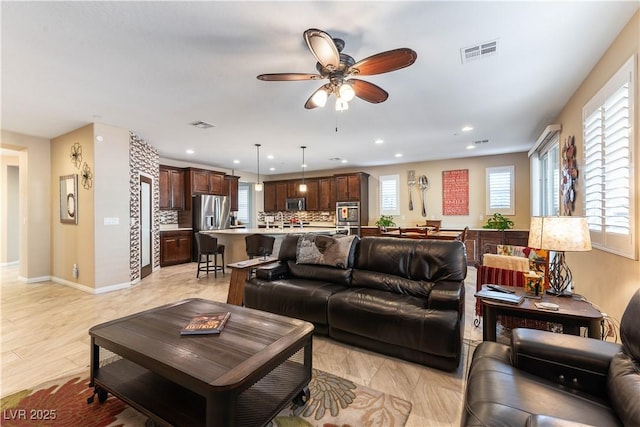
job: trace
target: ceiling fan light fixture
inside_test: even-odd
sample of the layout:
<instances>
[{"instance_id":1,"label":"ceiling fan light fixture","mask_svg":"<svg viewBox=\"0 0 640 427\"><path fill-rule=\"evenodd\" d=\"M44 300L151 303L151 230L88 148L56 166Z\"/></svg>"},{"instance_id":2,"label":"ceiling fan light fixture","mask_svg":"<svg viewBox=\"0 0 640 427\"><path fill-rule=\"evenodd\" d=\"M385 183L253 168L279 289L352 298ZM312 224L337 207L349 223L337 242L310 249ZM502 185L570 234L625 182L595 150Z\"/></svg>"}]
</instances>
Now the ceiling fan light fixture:
<instances>
[{"instance_id":1,"label":"ceiling fan light fixture","mask_svg":"<svg viewBox=\"0 0 640 427\"><path fill-rule=\"evenodd\" d=\"M323 89L319 89L321 90L316 91L312 97L312 102L318 107L324 107L326 104L328 97L328 93Z\"/></svg>"},{"instance_id":2,"label":"ceiling fan light fixture","mask_svg":"<svg viewBox=\"0 0 640 427\"><path fill-rule=\"evenodd\" d=\"M349 106L347 101L340 97L339 97L336 99L335 108L336 111L343 111L348 110Z\"/></svg>"},{"instance_id":3,"label":"ceiling fan light fixture","mask_svg":"<svg viewBox=\"0 0 640 427\"><path fill-rule=\"evenodd\" d=\"M355 96L355 92L353 88L350 83L346 82L344 82L344 83L340 85L339 91L340 97L341 98L346 102L353 100Z\"/></svg>"}]
</instances>

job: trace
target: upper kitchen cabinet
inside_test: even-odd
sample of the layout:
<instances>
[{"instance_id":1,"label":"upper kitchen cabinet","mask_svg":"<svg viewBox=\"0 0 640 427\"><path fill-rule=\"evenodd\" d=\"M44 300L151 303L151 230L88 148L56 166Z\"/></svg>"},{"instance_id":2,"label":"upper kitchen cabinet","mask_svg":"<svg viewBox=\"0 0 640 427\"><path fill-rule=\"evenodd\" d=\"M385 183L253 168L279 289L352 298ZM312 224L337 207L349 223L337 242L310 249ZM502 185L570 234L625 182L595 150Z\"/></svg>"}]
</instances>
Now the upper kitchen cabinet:
<instances>
[{"instance_id":1,"label":"upper kitchen cabinet","mask_svg":"<svg viewBox=\"0 0 640 427\"><path fill-rule=\"evenodd\" d=\"M160 196L159 209L176 210L183 210L185 207L184 180L184 171L180 169L162 165L159 166L159 184Z\"/></svg>"},{"instance_id":2,"label":"upper kitchen cabinet","mask_svg":"<svg viewBox=\"0 0 640 427\"><path fill-rule=\"evenodd\" d=\"M332 177L328 177L324 178L318 178L318 210L326 210L333 211L335 208L336 199L335 184L335 179Z\"/></svg>"},{"instance_id":3,"label":"upper kitchen cabinet","mask_svg":"<svg viewBox=\"0 0 640 427\"><path fill-rule=\"evenodd\" d=\"M230 200L230 210L236 212L234 211L238 211L238 200L239 176L232 176L228 175L224 177L227 190L227 194Z\"/></svg>"},{"instance_id":4,"label":"upper kitchen cabinet","mask_svg":"<svg viewBox=\"0 0 640 427\"><path fill-rule=\"evenodd\" d=\"M225 174L221 172L205 170L193 168L187 168L187 188L191 193L193 195L200 194L223 195L227 195L228 190L225 184Z\"/></svg>"},{"instance_id":5,"label":"upper kitchen cabinet","mask_svg":"<svg viewBox=\"0 0 640 427\"><path fill-rule=\"evenodd\" d=\"M319 180L314 178L304 180L307 187L307 192L301 192L299 197L304 197L306 201L306 211L315 211L319 210Z\"/></svg>"},{"instance_id":6,"label":"upper kitchen cabinet","mask_svg":"<svg viewBox=\"0 0 640 427\"><path fill-rule=\"evenodd\" d=\"M269 212L282 211L286 210L286 200L288 196L288 181L272 181L270 182L264 182L264 211Z\"/></svg>"},{"instance_id":7,"label":"upper kitchen cabinet","mask_svg":"<svg viewBox=\"0 0 640 427\"><path fill-rule=\"evenodd\" d=\"M357 201L361 202L361 207L366 201L368 205L368 179L369 175L360 171L359 173L346 174L342 175L335 175L336 197L336 202L351 201Z\"/></svg>"}]
</instances>

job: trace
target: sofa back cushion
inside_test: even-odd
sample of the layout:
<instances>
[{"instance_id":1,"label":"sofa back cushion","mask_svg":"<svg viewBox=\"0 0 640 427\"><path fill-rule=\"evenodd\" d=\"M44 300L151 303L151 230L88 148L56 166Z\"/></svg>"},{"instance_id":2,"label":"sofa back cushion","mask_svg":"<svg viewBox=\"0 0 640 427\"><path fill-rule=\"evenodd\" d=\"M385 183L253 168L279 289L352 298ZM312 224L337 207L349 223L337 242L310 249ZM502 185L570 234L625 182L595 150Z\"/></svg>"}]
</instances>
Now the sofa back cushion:
<instances>
[{"instance_id":1,"label":"sofa back cushion","mask_svg":"<svg viewBox=\"0 0 640 427\"><path fill-rule=\"evenodd\" d=\"M278 258L281 261L296 260L297 248L297 244L299 237L303 234L287 234L282 241L280 247Z\"/></svg>"},{"instance_id":2,"label":"sofa back cushion","mask_svg":"<svg viewBox=\"0 0 640 427\"><path fill-rule=\"evenodd\" d=\"M365 237L359 242L354 268L352 286L360 286L386 290L418 296L428 296L434 282L446 280L451 281L461 281L465 280L467 269L465 245L459 241L447 241L431 239L403 239L392 237Z\"/></svg>"},{"instance_id":3,"label":"sofa back cushion","mask_svg":"<svg viewBox=\"0 0 640 427\"><path fill-rule=\"evenodd\" d=\"M623 422L625 426L640 426L640 365L634 361L631 357L623 352L620 352L612 358L609 367L609 371L607 379L607 389L609 398L616 413Z\"/></svg>"},{"instance_id":4,"label":"sofa back cushion","mask_svg":"<svg viewBox=\"0 0 640 427\"><path fill-rule=\"evenodd\" d=\"M351 283L352 273L352 268L344 269L322 265L308 264L299 264L292 260L288 260L289 276L293 278L298 278L322 281L345 285L346 286Z\"/></svg>"}]
</instances>

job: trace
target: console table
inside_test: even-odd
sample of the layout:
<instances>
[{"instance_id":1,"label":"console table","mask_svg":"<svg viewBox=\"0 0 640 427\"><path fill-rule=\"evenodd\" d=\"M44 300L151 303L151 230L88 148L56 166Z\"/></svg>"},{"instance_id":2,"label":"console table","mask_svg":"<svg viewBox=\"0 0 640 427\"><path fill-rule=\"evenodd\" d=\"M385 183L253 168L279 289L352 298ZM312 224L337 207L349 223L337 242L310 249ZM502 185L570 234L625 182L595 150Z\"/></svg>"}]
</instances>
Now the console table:
<instances>
[{"instance_id":1,"label":"console table","mask_svg":"<svg viewBox=\"0 0 640 427\"><path fill-rule=\"evenodd\" d=\"M521 304L515 305L503 303L488 299L480 298L483 314L483 341L496 341L496 315L507 315L524 318L562 324L564 333L579 335L581 326L588 329L588 336L592 338L601 339L601 322L603 318L603 314L587 301L573 297L563 297L544 295L541 299L525 298ZM556 311L536 308L535 302L545 302L557 304L560 308ZM518 294L524 294L524 288L503 286L514 291Z\"/></svg>"}]
</instances>

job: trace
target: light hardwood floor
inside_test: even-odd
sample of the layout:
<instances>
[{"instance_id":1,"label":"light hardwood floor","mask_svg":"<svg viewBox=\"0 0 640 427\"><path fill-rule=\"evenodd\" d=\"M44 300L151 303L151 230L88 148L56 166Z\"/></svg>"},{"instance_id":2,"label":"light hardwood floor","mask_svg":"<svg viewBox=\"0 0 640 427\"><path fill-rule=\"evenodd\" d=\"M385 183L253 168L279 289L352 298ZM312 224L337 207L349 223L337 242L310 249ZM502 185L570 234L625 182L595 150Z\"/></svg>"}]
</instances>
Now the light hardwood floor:
<instances>
[{"instance_id":1,"label":"light hardwood floor","mask_svg":"<svg viewBox=\"0 0 640 427\"><path fill-rule=\"evenodd\" d=\"M25 284L17 280L17 267L1 267L1 327L0 331L1 371L0 395L4 396L29 386L65 375L84 371L88 372L90 349L89 328L99 323L167 303L190 297L197 297L226 302L230 274L220 275L215 279L213 274L196 279L195 264L189 263L160 269L129 289L94 295L52 282ZM481 329L473 327L473 313L475 285L475 269L469 268L466 284L465 346L461 366L454 372L449 373L349 346L324 337L314 337L313 366L370 387L411 401L413 406L407 426L458 426L463 405L464 381L468 364L468 356L482 338Z\"/></svg>"}]
</instances>

